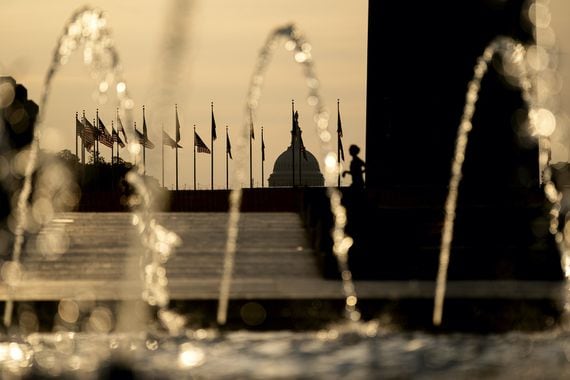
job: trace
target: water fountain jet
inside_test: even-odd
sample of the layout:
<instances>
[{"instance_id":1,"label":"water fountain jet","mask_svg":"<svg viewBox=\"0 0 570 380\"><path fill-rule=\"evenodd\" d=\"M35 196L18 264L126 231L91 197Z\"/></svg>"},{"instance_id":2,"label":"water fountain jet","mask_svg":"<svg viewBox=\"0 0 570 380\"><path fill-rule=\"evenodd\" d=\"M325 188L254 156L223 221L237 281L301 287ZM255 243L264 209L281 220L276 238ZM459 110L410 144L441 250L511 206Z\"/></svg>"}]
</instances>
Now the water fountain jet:
<instances>
[{"instance_id":1,"label":"water fountain jet","mask_svg":"<svg viewBox=\"0 0 570 380\"><path fill-rule=\"evenodd\" d=\"M539 141L539 161L541 169L539 177L543 183L546 198L552 203L550 230L555 236L558 232L558 213L561 197L552 182L547 160L550 149L545 149L547 136L537 125L537 115L540 111L536 107L531 95L531 82L526 69L526 50L523 45L507 37L497 37L485 50L474 69L474 76L468 87L466 102L458 131L454 158L452 164L451 176L447 199L445 203L445 218L442 233L440 254L434 302L433 321L434 325L439 326L442 322L443 307L449 262L451 245L453 238L453 227L455 218L459 186L462 175L462 167L465 157L469 133L472 129L472 119L475 112L475 104L477 100L481 82L494 55L498 54L511 65L515 66L510 71L516 78L527 106L529 118L529 130Z\"/></svg>"},{"instance_id":2,"label":"water fountain jet","mask_svg":"<svg viewBox=\"0 0 570 380\"><path fill-rule=\"evenodd\" d=\"M141 296L151 305L158 305L164 313L169 301L164 265L175 247L181 243L177 236L160 225L154 218L151 208L153 196L144 181L144 166L140 164L141 154L136 143L137 139L131 126L131 112L134 102L129 96L127 85L122 76L118 53L113 44L107 22L101 10L88 7L77 9L66 24L55 48L50 66L45 77L37 122L26 167L23 187L18 197L18 203L15 211L16 227L12 258L13 266L19 263L24 241L28 215L28 200L32 191L32 177L34 173L39 149L40 131L41 124L48 101L52 82L61 66L65 64L76 49L83 45L84 63L92 70L92 74L99 82L97 89L100 96L104 96L110 88L115 88L121 112L125 117L127 133L130 137L129 150L135 160L139 165L127 175L126 179L135 190L132 203L134 212L133 221L140 235L144 254L141 259L141 265L144 269L144 290ZM4 324L11 325L12 301L8 300L4 312ZM133 256L131 266L138 264Z\"/></svg>"},{"instance_id":3,"label":"water fountain jet","mask_svg":"<svg viewBox=\"0 0 570 380\"><path fill-rule=\"evenodd\" d=\"M346 222L346 211L341 202L341 195L337 188L329 186L337 180L338 174L337 155L331 145L332 132L328 131L329 116L319 91L320 87L315 71L311 52L312 46L306 39L298 27L293 24L288 24L281 27L275 28L268 36L259 54L250 82L246 98L245 117L242 129L237 141L238 157L235 173L238 183L243 183L245 179L245 150L246 142L250 137L250 128L254 123L255 111L259 105L265 73L271 60L273 53L281 41L285 41L283 46L293 53L295 61L303 66L303 72L309 92L307 99L308 104L314 107L314 119L316 126L316 131L321 145L322 161L325 167L325 183L329 184L327 192L334 221L334 226L331 232L333 241L333 252L337 260L338 268L342 278L342 290L345 296L345 308L347 319L356 322L360 320L360 313L356 306L358 300L348 264L348 251L352 243L352 239L344 233ZM228 235L225 252L223 273L220 289L219 303L217 319L219 324L225 324L227 316L227 308L237 245L239 214L242 195L242 189L238 187L231 192L230 199L228 227Z\"/></svg>"}]
</instances>

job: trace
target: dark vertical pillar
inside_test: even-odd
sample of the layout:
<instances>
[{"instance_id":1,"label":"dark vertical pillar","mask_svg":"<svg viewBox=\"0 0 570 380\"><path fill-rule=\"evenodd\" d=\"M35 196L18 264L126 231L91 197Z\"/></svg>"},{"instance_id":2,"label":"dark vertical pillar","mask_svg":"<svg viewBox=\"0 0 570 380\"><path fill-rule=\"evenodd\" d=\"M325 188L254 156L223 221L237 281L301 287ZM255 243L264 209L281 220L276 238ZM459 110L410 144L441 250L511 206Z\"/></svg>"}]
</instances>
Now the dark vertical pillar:
<instances>
[{"instance_id":1,"label":"dark vertical pillar","mask_svg":"<svg viewBox=\"0 0 570 380\"><path fill-rule=\"evenodd\" d=\"M524 26L523 11L524 0L490 1L444 1L430 2L373 0L369 2L366 156L367 168L367 187L374 188L401 186L447 186L456 134L464 104L466 90L477 58L496 36L507 35L527 42L530 37ZM467 153L476 156L480 167L495 161L503 162L513 152L507 148L514 145L512 115L522 104L519 92L492 71L484 81L476 117L474 127L476 146ZM487 154L480 158L473 150L493 152L493 157Z\"/></svg>"},{"instance_id":2,"label":"dark vertical pillar","mask_svg":"<svg viewBox=\"0 0 570 380\"><path fill-rule=\"evenodd\" d=\"M356 240L349 253L355 277L435 279L439 254L446 199L457 132L465 102L466 93L477 59L497 36L509 36L524 43L531 41L532 34L525 18L527 2L523 0L408 1L370 0L369 8L367 75L366 157L367 205L356 196L350 203L350 191L346 192L349 212L347 230ZM548 232L549 208L538 179L538 149L536 141L528 136L525 120L527 110L519 88L504 78L500 57L496 56L482 82L462 171L448 279L494 279L561 280L562 276L559 254L553 236ZM363 219L375 221L364 224Z\"/></svg>"}]
</instances>

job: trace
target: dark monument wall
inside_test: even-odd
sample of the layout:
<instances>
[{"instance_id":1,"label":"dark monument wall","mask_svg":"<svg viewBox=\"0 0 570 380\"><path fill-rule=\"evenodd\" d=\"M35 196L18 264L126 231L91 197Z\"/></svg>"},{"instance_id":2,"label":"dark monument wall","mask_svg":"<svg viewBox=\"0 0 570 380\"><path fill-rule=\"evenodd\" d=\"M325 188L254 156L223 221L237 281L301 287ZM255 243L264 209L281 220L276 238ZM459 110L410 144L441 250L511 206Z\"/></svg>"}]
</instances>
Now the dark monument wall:
<instances>
[{"instance_id":1,"label":"dark monument wall","mask_svg":"<svg viewBox=\"0 0 570 380\"><path fill-rule=\"evenodd\" d=\"M444 204L446 199L457 132L464 106L467 88L478 58L492 40L503 34L527 43L532 35L525 29L524 0L486 1L405 1L371 0L369 6L366 155L366 190L361 193L348 189L343 198L348 214L347 233L355 239L348 256L355 278L383 279L415 279L436 280L442 229L445 215ZM557 246L549 231L549 205L539 184L537 143L525 137L525 106L518 88L509 84L500 73L501 65L497 55L482 82L466 153L455 221L449 275L450 280L561 280L563 276ZM330 274L335 272L334 266L329 264Z\"/></svg>"},{"instance_id":2,"label":"dark monument wall","mask_svg":"<svg viewBox=\"0 0 570 380\"><path fill-rule=\"evenodd\" d=\"M467 86L472 77L477 58L496 36L507 35L526 42L530 37L523 26L523 0L491 1L380 1L369 1L366 156L368 187L377 189L395 186L447 186L457 131L464 105ZM520 147L516 131L520 126L513 124L513 116L516 110L522 107L520 92L505 82L491 67L483 82L464 168L465 181L483 186L490 183L525 185L537 180L537 147ZM520 173L519 167L530 168L521 179L512 177L514 173Z\"/></svg>"}]
</instances>

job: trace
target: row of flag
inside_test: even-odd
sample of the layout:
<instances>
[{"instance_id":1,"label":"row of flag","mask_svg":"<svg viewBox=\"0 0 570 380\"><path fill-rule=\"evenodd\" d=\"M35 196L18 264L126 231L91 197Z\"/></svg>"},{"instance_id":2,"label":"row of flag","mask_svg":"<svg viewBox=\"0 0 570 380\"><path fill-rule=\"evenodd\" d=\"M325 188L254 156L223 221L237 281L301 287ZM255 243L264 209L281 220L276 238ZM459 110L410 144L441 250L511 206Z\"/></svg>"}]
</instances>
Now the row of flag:
<instances>
[{"instance_id":1,"label":"row of flag","mask_svg":"<svg viewBox=\"0 0 570 380\"><path fill-rule=\"evenodd\" d=\"M112 120L110 132L101 119L97 109L95 118L92 123L86 118L84 110L80 120L76 111L76 138L82 138L82 162L85 163L85 150L92 152L96 163L99 155L99 143L112 149L112 158L115 143L117 147L116 153L119 158L119 148L124 148L129 141L117 108L116 120L117 130ZM194 142L195 152L211 154L212 180L213 189L213 154L214 142L217 138L216 124L212 102L211 107L211 150L194 129ZM175 138L171 137L166 131L162 130L162 146L168 146L177 150L184 147L180 146L181 136L181 127L177 108L175 104ZM308 159L299 124L299 114L294 108L293 102L292 125L292 139L293 149L297 143L304 159ZM137 141L143 148L143 162L145 159L145 148L154 149L155 145L148 137L148 129L145 116L145 109L143 105L143 121L142 132L137 129L135 121L134 126L134 134ZM342 141L343 134L339 103L337 99L337 142L338 164L345 159ZM253 188L252 165L252 153L251 144L255 137L253 118L250 112L250 183ZM229 134L226 126L226 159L233 159ZM261 133L261 154L262 166L265 159L265 146L262 126ZM178 190L178 164L176 168L176 181ZM76 156L78 154L76 139ZM178 155L175 160L178 163ZM339 176L339 187L340 185L340 174Z\"/></svg>"},{"instance_id":2,"label":"row of flag","mask_svg":"<svg viewBox=\"0 0 570 380\"><path fill-rule=\"evenodd\" d=\"M115 129L113 120L110 133L101 119L97 109L96 113L97 115L92 124L85 116L85 110L80 120L78 113L76 111L76 154L78 157L77 138L81 138L82 144L82 163L85 163L85 150L92 153L94 158L94 162L97 162L99 155L99 143L100 143L112 149L112 163L115 159L113 153L115 144L117 144L117 157L119 157L119 148L124 148L128 140L123 124L119 116L118 109L116 115L117 129ZM213 167L213 143L217 138L215 117L212 103L211 124L211 143L212 151L196 131L194 125L194 142L195 152L202 153L211 154L212 158L212 169ZM155 144L149 139L144 106L143 107L143 125L142 132L137 129L136 122L134 124L134 134L138 142L143 148L143 162L145 161L146 149L155 149ZM166 131L162 130L162 146L169 146L177 150L183 147L180 145L181 135L181 128L176 104L175 106L175 138L172 138ZM229 134L226 126L226 158L233 159ZM262 157L265 161L265 145L262 140ZM176 168L177 178L177 184L176 188L178 189L178 164ZM253 123L250 137L255 138L253 134Z\"/></svg>"},{"instance_id":3,"label":"row of flag","mask_svg":"<svg viewBox=\"0 0 570 380\"><path fill-rule=\"evenodd\" d=\"M127 139L124 129L120 122L118 126L118 132L113 126L110 133L97 114L96 120L94 119L92 124L85 116L84 112L80 121L76 112L76 135L82 139L83 143L83 147L89 151L91 151L96 147L96 143L99 142L105 146L112 147L116 143L123 148ZM123 139L119 136L119 132L123 134Z\"/></svg>"},{"instance_id":4,"label":"row of flag","mask_svg":"<svg viewBox=\"0 0 570 380\"><path fill-rule=\"evenodd\" d=\"M115 143L123 149L128 140L124 127L117 111L117 130L112 122L111 132L110 133L104 123L98 115L98 110L96 118L92 124L85 116L84 110L80 120L76 111L76 136L82 139L82 146L89 152L94 152L97 148L97 144L100 143L112 149ZM156 146L148 137L148 130L143 106L143 132L139 131L134 122L134 132L139 144L146 148L152 149ZM173 148L183 148L179 145L180 139L180 124L177 111L176 112L176 140L172 138L163 130L162 133L162 143ZM196 131L194 144L198 152L210 154L211 151L198 134ZM212 136L214 141L217 138L215 130L215 120L212 112ZM228 155L232 158L229 136L227 136ZM121 139L120 135L124 136Z\"/></svg>"}]
</instances>

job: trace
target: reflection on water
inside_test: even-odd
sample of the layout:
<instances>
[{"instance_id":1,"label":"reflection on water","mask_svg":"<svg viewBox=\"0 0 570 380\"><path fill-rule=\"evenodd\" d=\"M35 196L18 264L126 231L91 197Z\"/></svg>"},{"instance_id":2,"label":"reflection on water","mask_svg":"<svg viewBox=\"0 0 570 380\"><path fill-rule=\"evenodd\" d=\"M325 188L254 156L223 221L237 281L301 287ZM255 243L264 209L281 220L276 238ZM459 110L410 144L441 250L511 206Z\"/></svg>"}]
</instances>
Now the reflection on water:
<instances>
[{"instance_id":1,"label":"reflection on water","mask_svg":"<svg viewBox=\"0 0 570 380\"><path fill-rule=\"evenodd\" d=\"M328 330L305 332L263 332L235 331L222 336L212 330L194 330L179 338L157 335L64 333L30 335L22 343L0 343L0 358L4 377L42 373L57 377L67 375L74 378L103 378L133 370L136 378L164 378L168 379L193 378L256 378L260 379L289 378L357 379L434 378L456 379L461 378L508 379L521 378L560 378L570 371L570 336L568 332L558 331L531 334L515 332L499 335L481 335L455 334L435 335L422 332L402 332L379 329L376 324L366 324L357 330L339 326ZM124 358L125 362L117 362L117 358Z\"/></svg>"}]
</instances>

